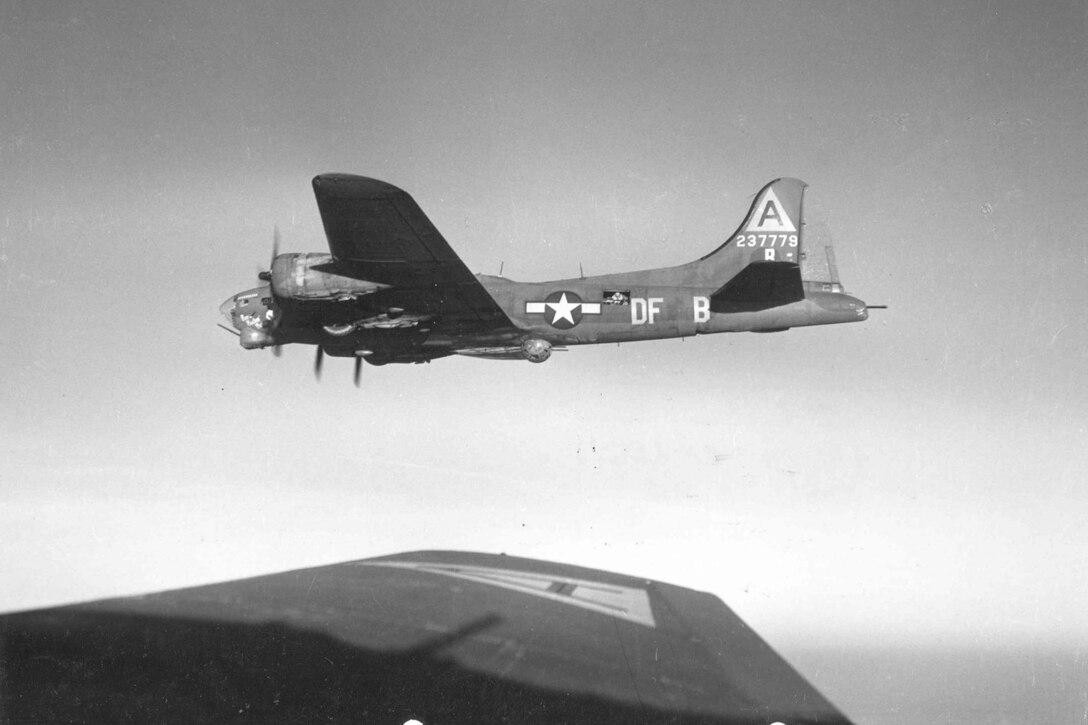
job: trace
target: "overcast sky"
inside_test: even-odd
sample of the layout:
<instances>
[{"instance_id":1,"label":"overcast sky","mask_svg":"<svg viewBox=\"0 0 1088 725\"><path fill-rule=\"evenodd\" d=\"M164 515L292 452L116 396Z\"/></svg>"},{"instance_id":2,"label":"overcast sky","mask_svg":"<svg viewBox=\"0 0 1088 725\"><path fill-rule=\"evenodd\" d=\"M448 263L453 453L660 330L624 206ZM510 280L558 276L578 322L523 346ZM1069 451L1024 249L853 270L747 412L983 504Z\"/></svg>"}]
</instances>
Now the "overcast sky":
<instances>
[{"instance_id":1,"label":"overcast sky","mask_svg":"<svg viewBox=\"0 0 1088 725\"><path fill-rule=\"evenodd\" d=\"M0 8L0 459L0 611L134 593L420 548L502 551L652 577L716 593L771 641L1088 642L1088 488L1088 328L1086 12L1083 3L417 3L6 2ZM350 361L328 360L320 385L311 377L312 348L245 352L217 326L217 306L267 266L274 224L287 252L326 250L309 179L332 170L379 177L408 190L473 270L536 281L688 262L715 247L739 224L754 192L777 175L808 181L810 221L831 229L846 289L872 304L889 304L864 324L574 349L540 365L460 359L365 369L363 391L352 388Z\"/></svg>"}]
</instances>

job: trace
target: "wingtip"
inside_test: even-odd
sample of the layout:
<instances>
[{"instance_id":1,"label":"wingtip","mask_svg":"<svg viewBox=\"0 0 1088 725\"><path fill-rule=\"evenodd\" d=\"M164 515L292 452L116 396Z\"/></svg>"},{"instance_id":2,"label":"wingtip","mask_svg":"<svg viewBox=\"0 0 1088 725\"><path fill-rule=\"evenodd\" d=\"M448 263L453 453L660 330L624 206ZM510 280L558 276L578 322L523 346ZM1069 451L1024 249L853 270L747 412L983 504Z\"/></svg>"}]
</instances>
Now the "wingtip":
<instances>
[{"instance_id":1,"label":"wingtip","mask_svg":"<svg viewBox=\"0 0 1088 725\"><path fill-rule=\"evenodd\" d=\"M334 172L318 174L313 178L312 183L315 192L342 197L364 198L381 196L393 193L405 193L401 189L387 182L374 178L351 174Z\"/></svg>"}]
</instances>

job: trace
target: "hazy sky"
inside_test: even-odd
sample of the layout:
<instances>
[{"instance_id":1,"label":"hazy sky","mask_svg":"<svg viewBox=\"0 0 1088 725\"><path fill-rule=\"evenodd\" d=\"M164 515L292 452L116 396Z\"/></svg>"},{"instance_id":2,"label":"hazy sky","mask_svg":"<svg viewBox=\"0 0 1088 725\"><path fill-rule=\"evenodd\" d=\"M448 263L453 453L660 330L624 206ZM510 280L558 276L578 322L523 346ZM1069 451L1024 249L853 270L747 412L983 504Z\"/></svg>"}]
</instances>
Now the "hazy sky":
<instances>
[{"instance_id":1,"label":"hazy sky","mask_svg":"<svg viewBox=\"0 0 1088 725\"><path fill-rule=\"evenodd\" d=\"M427 547L500 551L653 577L716 593L771 641L1088 642L1088 385L1088 272L1086 11L1083 3L378 3L258 3L18 2L0 3L0 360L0 611L132 593ZM320 385L311 376L311 348L247 352L216 325L218 304L256 282L278 224L285 252L326 250L309 179L329 170L377 176L409 191L472 269L530 281L683 263L710 251L738 224L755 190L778 175L810 182L809 220L830 226L847 290L873 304L890 304L864 324L576 349L538 365L460 359L365 369L363 391L351 387L351 362L328 359Z\"/></svg>"}]
</instances>

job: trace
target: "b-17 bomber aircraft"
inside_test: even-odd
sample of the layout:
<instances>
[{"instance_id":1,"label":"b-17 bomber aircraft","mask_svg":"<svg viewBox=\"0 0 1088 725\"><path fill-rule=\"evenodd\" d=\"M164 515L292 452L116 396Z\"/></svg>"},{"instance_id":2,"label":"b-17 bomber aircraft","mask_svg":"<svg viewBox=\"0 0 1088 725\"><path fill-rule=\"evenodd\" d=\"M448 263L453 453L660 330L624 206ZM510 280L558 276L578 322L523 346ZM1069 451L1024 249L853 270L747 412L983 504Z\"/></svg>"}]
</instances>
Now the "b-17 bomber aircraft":
<instances>
[{"instance_id":1,"label":"b-17 bomber aircraft","mask_svg":"<svg viewBox=\"0 0 1088 725\"><path fill-rule=\"evenodd\" d=\"M270 269L258 275L265 285L234 295L219 308L246 350L298 343L318 346L315 371L319 373L323 354L355 359L356 385L363 359L372 364L427 362L454 354L540 363L567 346L683 337L722 332L778 332L794 327L863 321L869 316L866 303L843 292L828 246L829 279L803 279L804 225L802 201L806 184L795 178L779 178L761 188L739 228L709 254L680 266L537 283L520 283L498 276L471 273L408 193L384 181L347 174L321 174L312 181L330 252L279 254L276 241Z\"/></svg>"}]
</instances>

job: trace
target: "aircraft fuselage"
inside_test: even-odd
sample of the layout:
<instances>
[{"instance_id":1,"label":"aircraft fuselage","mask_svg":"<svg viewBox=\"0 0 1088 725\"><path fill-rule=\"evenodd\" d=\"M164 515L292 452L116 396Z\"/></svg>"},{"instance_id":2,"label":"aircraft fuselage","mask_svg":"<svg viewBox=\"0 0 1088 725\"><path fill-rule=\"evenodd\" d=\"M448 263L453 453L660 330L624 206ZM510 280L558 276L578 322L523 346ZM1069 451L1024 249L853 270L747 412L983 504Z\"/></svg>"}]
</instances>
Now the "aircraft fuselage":
<instances>
[{"instance_id":1,"label":"aircraft fuselage","mask_svg":"<svg viewBox=\"0 0 1088 725\"><path fill-rule=\"evenodd\" d=\"M713 312L710 302L717 288L701 286L676 286L645 284L643 275L635 274L570 279L539 283L519 283L499 277L480 275L479 280L520 329L555 344L571 345L637 341L727 332L772 332L794 327L862 321L868 317L865 302L842 293L806 290L805 299L768 309L723 313Z\"/></svg>"}]
</instances>

